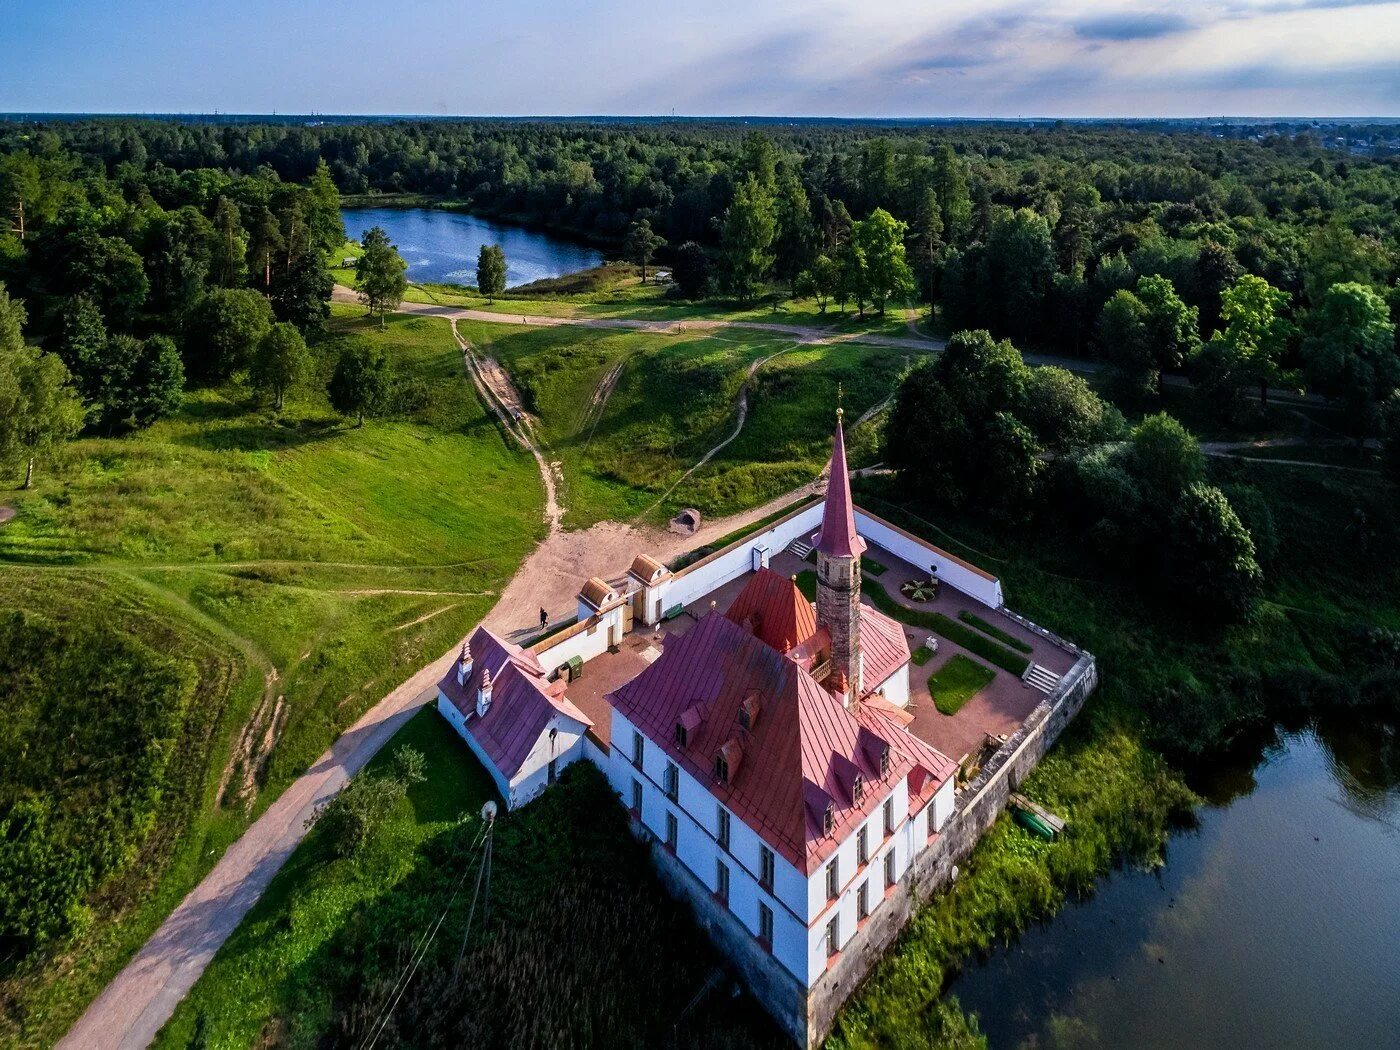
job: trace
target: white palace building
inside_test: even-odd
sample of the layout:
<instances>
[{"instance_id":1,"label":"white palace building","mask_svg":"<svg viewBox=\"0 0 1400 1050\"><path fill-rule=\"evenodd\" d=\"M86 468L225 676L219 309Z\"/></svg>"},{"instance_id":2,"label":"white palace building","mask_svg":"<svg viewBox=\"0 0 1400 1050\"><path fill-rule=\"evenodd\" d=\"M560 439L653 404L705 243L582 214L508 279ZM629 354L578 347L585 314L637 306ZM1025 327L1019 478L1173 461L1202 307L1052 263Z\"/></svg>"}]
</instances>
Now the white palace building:
<instances>
[{"instance_id":1,"label":"white palace building","mask_svg":"<svg viewBox=\"0 0 1400 1050\"><path fill-rule=\"evenodd\" d=\"M1093 657L1004 611L997 579L854 505L848 479L843 433L838 418L827 496L675 573L643 554L616 584L594 577L580 592L578 622L526 649L478 627L439 689L438 707L488 769L509 806L521 806L547 787L565 765L584 757L601 768L644 839L670 892L684 899L750 990L798 1044L813 1045L827 1034L836 1011L907 919L914 897L941 886L1095 684ZM997 618L1031 650L1036 672L992 683L979 719L1006 718L1001 735L938 714L911 683L911 640L924 638L861 599L862 564L870 540L882 562L938 579L947 606ZM815 556L815 603L806 599L797 582Z\"/></svg>"}]
</instances>

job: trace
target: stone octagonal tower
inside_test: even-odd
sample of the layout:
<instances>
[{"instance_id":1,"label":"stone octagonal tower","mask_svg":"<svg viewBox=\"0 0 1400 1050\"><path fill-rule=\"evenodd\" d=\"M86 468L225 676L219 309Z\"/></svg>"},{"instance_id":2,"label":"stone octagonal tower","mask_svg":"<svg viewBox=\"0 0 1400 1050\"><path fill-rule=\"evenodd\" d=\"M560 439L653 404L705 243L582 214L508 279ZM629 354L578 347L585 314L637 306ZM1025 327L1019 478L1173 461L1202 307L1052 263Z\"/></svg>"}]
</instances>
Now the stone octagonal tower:
<instances>
[{"instance_id":1,"label":"stone octagonal tower","mask_svg":"<svg viewBox=\"0 0 1400 1050\"><path fill-rule=\"evenodd\" d=\"M860 557L866 548L864 540L857 534L844 445L842 410L837 408L837 423L821 528L816 538L817 564L817 623L830 634L833 674L843 673L848 685L850 700L858 699L863 693L862 666L860 647L860 599L861 577Z\"/></svg>"}]
</instances>

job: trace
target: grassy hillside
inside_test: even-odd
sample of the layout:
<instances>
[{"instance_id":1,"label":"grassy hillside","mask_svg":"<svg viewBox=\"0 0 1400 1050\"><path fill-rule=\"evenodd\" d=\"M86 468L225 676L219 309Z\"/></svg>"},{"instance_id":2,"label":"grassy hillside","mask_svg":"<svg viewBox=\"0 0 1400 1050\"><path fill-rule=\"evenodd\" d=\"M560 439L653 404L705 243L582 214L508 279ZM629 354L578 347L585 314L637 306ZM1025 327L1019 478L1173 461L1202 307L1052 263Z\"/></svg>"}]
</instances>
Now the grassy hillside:
<instances>
[{"instance_id":1,"label":"grassy hillside","mask_svg":"<svg viewBox=\"0 0 1400 1050\"><path fill-rule=\"evenodd\" d=\"M180 414L136 435L75 441L37 477L33 491L4 493L18 515L0 530L0 609L98 620L195 662L198 677L157 821L132 863L91 895L93 923L73 939L0 969L0 1044L49 1044L232 839L353 720L393 685L453 644L484 612L542 530L542 497L533 461L505 441L466 381L446 322L395 317L384 334L349 312L338 313L330 339L317 348L323 375L344 340L380 343L404 375L423 379L423 395L412 413L355 429L330 411L316 383L280 416L253 405L237 387L194 393Z\"/></svg>"}]
</instances>

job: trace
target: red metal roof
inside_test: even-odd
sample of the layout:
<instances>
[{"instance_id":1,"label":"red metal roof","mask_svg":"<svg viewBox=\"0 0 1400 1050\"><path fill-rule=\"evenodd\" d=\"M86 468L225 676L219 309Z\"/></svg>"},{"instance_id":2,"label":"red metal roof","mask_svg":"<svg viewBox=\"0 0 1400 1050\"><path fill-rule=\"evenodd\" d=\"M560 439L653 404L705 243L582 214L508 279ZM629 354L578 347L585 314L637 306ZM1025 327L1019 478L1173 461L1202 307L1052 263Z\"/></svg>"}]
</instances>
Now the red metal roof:
<instances>
[{"instance_id":1,"label":"red metal roof","mask_svg":"<svg viewBox=\"0 0 1400 1050\"><path fill-rule=\"evenodd\" d=\"M861 709L848 710L798 665L726 617L711 613L685 634L668 640L661 657L607 697L613 706L773 848L801 870L809 874L862 822L899 778L908 777L922 800L953 773L954 763L908 735L895 721ZM715 777L714 756L735 738L743 744L742 768L724 784ZM742 728L737 715L746 697L756 690L762 700L757 720L749 731ZM677 745L675 727L698 704L704 721L688 728L686 747ZM825 832L823 816L829 803L833 818L832 833ZM860 775L866 787L858 800L854 796L854 776ZM888 767L882 776L879 759L888 746Z\"/></svg>"},{"instance_id":2,"label":"red metal roof","mask_svg":"<svg viewBox=\"0 0 1400 1050\"><path fill-rule=\"evenodd\" d=\"M463 684L458 683L456 662L438 687L465 717L466 728L505 778L514 778L555 713L563 714L589 728L594 723L564 695L564 681L550 682L536 655L500 638L484 627L477 627L466 644L473 660L472 671ZM485 678L490 682L492 700L484 717L476 714L477 691Z\"/></svg>"},{"instance_id":3,"label":"red metal roof","mask_svg":"<svg viewBox=\"0 0 1400 1050\"><path fill-rule=\"evenodd\" d=\"M816 617L811 605L792 580L767 567L762 567L752 575L725 614L730 621L751 630L755 636L781 653L786 653L811 638L817 631Z\"/></svg>"},{"instance_id":4,"label":"red metal roof","mask_svg":"<svg viewBox=\"0 0 1400 1050\"><path fill-rule=\"evenodd\" d=\"M862 605L860 610L859 635L862 669L862 692L867 694L873 691L901 666L909 662L911 654L901 624L871 606Z\"/></svg>"},{"instance_id":5,"label":"red metal roof","mask_svg":"<svg viewBox=\"0 0 1400 1050\"><path fill-rule=\"evenodd\" d=\"M831 460L821 528L815 539L815 548L826 554L837 557L857 557L866 550L866 543L857 533L854 517L854 506L850 488L842 425L839 413Z\"/></svg>"}]
</instances>

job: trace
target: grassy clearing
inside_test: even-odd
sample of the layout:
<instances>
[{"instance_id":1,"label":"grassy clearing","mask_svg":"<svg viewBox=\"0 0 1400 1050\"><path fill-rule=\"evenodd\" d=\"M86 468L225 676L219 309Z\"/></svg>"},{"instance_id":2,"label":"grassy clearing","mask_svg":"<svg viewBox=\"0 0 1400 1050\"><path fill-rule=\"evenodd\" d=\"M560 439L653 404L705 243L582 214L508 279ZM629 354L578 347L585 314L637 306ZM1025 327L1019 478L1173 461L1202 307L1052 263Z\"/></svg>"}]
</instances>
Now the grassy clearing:
<instances>
[{"instance_id":1,"label":"grassy clearing","mask_svg":"<svg viewBox=\"0 0 1400 1050\"><path fill-rule=\"evenodd\" d=\"M0 973L0 1043L49 1045L245 826L347 726L394 684L448 648L490 608L496 593L543 531L542 496L533 461L507 442L476 400L445 321L395 316L382 333L355 309L336 307L330 338L316 348L323 377L344 341L369 341L381 346L402 374L422 380L423 395L409 415L354 428L332 413L314 384L279 415L255 406L237 386L193 393L181 413L137 435L74 441L37 476L33 491L13 493L18 516L0 530L0 607L116 616L123 630L165 632L157 650L197 655L197 714L180 741L179 787L169 792L170 806L127 874L100 887L91 902L96 920L87 933ZM246 754L234 748L247 724L259 741L279 698L286 710L282 732Z\"/></svg>"},{"instance_id":2,"label":"grassy clearing","mask_svg":"<svg viewBox=\"0 0 1400 1050\"><path fill-rule=\"evenodd\" d=\"M1012 648L1024 653L1032 653L1032 646L989 622L971 611L963 610L958 615L958 619L996 640Z\"/></svg>"},{"instance_id":3,"label":"grassy clearing","mask_svg":"<svg viewBox=\"0 0 1400 1050\"><path fill-rule=\"evenodd\" d=\"M960 654L954 654L929 677L928 685L937 709L945 715L954 715L968 700L992 681L995 676L994 671Z\"/></svg>"}]
</instances>

